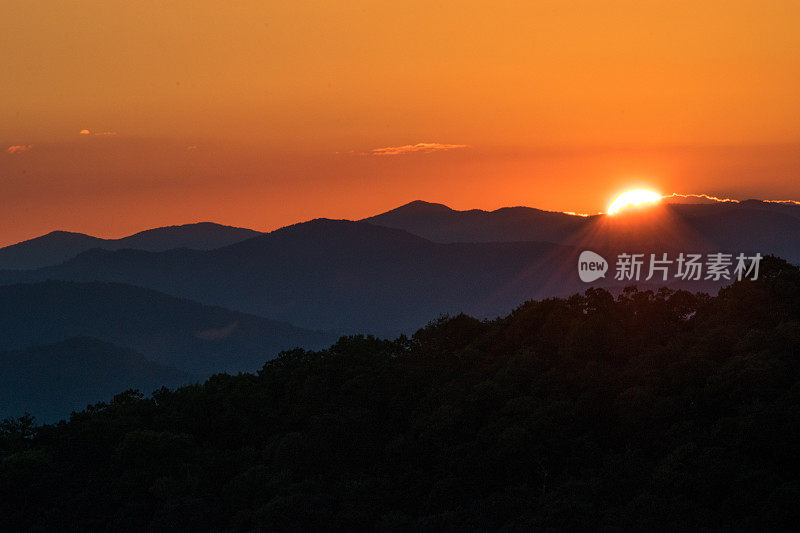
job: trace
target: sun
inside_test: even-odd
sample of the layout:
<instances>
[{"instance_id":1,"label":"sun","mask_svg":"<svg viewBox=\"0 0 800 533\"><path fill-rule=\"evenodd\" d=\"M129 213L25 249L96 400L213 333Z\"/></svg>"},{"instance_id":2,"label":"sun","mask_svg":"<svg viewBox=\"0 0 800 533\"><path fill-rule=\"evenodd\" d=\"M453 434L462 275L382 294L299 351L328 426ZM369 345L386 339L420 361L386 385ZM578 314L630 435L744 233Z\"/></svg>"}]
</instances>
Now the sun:
<instances>
[{"instance_id":1,"label":"sun","mask_svg":"<svg viewBox=\"0 0 800 533\"><path fill-rule=\"evenodd\" d=\"M633 189L622 192L618 195L614 199L609 205L607 209L607 214L612 215L629 206L636 206L644 204L655 203L661 200L662 196L658 193L654 191L646 189Z\"/></svg>"}]
</instances>

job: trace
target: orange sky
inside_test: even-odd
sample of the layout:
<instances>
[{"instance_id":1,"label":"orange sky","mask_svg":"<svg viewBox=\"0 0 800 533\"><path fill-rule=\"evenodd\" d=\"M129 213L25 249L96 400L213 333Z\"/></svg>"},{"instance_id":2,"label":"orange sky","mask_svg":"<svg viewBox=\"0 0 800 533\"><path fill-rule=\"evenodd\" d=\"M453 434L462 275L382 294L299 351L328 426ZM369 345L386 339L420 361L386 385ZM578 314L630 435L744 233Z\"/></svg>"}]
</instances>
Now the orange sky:
<instances>
[{"instance_id":1,"label":"orange sky","mask_svg":"<svg viewBox=\"0 0 800 533\"><path fill-rule=\"evenodd\" d=\"M127 2L89 1L29 2L5 0L0 21L0 197L6 200L0 219L0 246L58 228L111 237L157 225L207 220L266 229L317 216L358 218L419 198L463 208L526 204L546 209L594 212L603 210L612 194L630 185L652 186L662 192L701 192L730 197L800 198L800 31L800 1L692 1L389 2L147 1ZM450 147L418 146L415 151L377 149L436 142Z\"/></svg>"}]
</instances>

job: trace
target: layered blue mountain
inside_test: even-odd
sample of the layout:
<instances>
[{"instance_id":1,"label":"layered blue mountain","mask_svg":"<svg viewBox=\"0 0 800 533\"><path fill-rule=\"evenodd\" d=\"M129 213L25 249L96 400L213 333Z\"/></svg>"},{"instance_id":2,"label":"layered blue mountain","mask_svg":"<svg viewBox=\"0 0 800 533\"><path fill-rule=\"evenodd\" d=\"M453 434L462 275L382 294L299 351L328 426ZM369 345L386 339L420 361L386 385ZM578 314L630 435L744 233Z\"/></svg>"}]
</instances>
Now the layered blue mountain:
<instances>
[{"instance_id":1,"label":"layered blue mountain","mask_svg":"<svg viewBox=\"0 0 800 533\"><path fill-rule=\"evenodd\" d=\"M79 233L56 231L0 249L0 269L31 269L54 265L75 257L80 253L93 248L112 250L128 248L151 251L162 251L177 248L184 248L206 250L222 247L259 235L257 231L207 222L149 229L120 239L103 239Z\"/></svg>"},{"instance_id":2,"label":"layered blue mountain","mask_svg":"<svg viewBox=\"0 0 800 533\"><path fill-rule=\"evenodd\" d=\"M63 264L33 271L0 273L0 279L6 283L55 279L88 282L94 281L115 282L145 287L208 304L282 320L306 329L390 334L417 328L441 314L468 311L479 315L500 314L526 300L563 288L567 273L555 273L554 266L566 264L571 249L547 243L435 243L404 231L360 222L321 219L291 226L220 249L204 251L182 249L156 253L137 250L90 250Z\"/></svg>"},{"instance_id":3,"label":"layered blue mountain","mask_svg":"<svg viewBox=\"0 0 800 533\"><path fill-rule=\"evenodd\" d=\"M27 410L47 421L128 388L150 389L201 379L215 372L254 371L282 350L296 347L319 348L329 345L341 333L373 333L390 336L414 330L440 315L462 312L486 318L502 315L525 301L582 292L591 285L617 290L631 284L654 289L662 286L711 291L728 282L616 281L613 270L589 285L577 278L577 258L582 250L590 249L612 260L618 252L715 252L776 254L800 263L800 206L753 201L737 203L669 204L627 210L617 215L584 217L520 207L490 211L456 211L442 205L414 202L362 222L319 219L263 234L215 225L195 225L161 228L109 243L86 235L57 233L1 250L0 257L18 266L52 264L39 268L0 271L0 415L16 416Z\"/></svg>"},{"instance_id":4,"label":"layered blue mountain","mask_svg":"<svg viewBox=\"0 0 800 533\"><path fill-rule=\"evenodd\" d=\"M175 368L199 378L204 378L216 372L255 371L282 350L298 347L324 347L334 340L336 335L297 328L289 324L178 298L140 287L114 283L48 281L34 284L20 284L0 287L0 350L18 350L77 337L92 337L139 353L156 363Z\"/></svg>"},{"instance_id":5,"label":"layered blue mountain","mask_svg":"<svg viewBox=\"0 0 800 533\"><path fill-rule=\"evenodd\" d=\"M72 411L80 411L90 404L109 399L116 394L131 388L139 389L147 394L164 386L173 387L193 382L196 378L176 369L147 359L134 351L90 337L76 337L56 343L19 350L0 352L0 419L19 416L26 412L32 414L39 423L52 422L69 416Z\"/></svg>"},{"instance_id":6,"label":"layered blue mountain","mask_svg":"<svg viewBox=\"0 0 800 533\"><path fill-rule=\"evenodd\" d=\"M440 204L416 201L364 220L369 223L407 231L437 242L487 242L540 241L585 247L626 249L633 251L670 248L685 251L756 251L778 255L794 263L800 263L800 205L750 200L740 202L684 203L677 199L668 199L661 205L629 210L612 217L597 215L585 217L524 207L511 207L490 211L477 210L459 211Z\"/></svg>"},{"instance_id":7,"label":"layered blue mountain","mask_svg":"<svg viewBox=\"0 0 800 533\"><path fill-rule=\"evenodd\" d=\"M582 250L592 250L608 258L613 269L591 285L617 290L634 283L641 288L657 288L663 285L691 290L714 290L727 280L694 282L660 279L633 281L615 281L613 265L617 253L709 253L714 252L775 254L800 263L800 206L755 201L687 205L669 203L624 211L617 215L584 217L525 208L459 212L441 205L415 202L362 222L320 219L287 227L213 250L176 249L163 251L93 249L59 265L28 271L0 272L0 283L38 282L49 279L85 282L114 282L144 287L182 298L286 322L305 329L386 335L412 331L439 315L463 312L487 319L505 313L529 299L568 295L589 288L577 277L577 258Z\"/></svg>"},{"instance_id":8,"label":"layered blue mountain","mask_svg":"<svg viewBox=\"0 0 800 533\"><path fill-rule=\"evenodd\" d=\"M418 200L378 215L366 218L362 221L386 227L400 229L436 242L448 243L453 242L496 242L537 241L559 243L566 241L583 227L586 221L585 217L559 212L553 212L527 207L506 207L492 211L476 209L463 211L455 210L443 204L431 203Z\"/></svg>"}]
</instances>

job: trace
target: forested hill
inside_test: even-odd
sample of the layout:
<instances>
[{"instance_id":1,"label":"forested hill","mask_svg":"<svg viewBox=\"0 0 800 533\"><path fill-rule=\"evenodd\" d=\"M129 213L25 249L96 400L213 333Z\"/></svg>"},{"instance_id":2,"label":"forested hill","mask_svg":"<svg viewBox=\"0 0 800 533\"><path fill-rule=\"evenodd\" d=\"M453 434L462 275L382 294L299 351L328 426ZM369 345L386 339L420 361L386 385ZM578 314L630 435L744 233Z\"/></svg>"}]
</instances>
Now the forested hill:
<instances>
[{"instance_id":1,"label":"forested hill","mask_svg":"<svg viewBox=\"0 0 800 533\"><path fill-rule=\"evenodd\" d=\"M715 297L685 293L628 291L616 299L602 290L589 290L585 295L526 303L505 318L485 323L463 315L435 321L409 339L344 338L326 351L287 351L256 374L217 375L201 385L157 392L149 399L129 391L55 426L36 427L25 419L6 420L0 439L0 515L5 529L172 530L451 530L504 528L522 530L789 530L800 520L800 270L771 257L762 263L762 280L735 284Z\"/></svg>"}]
</instances>

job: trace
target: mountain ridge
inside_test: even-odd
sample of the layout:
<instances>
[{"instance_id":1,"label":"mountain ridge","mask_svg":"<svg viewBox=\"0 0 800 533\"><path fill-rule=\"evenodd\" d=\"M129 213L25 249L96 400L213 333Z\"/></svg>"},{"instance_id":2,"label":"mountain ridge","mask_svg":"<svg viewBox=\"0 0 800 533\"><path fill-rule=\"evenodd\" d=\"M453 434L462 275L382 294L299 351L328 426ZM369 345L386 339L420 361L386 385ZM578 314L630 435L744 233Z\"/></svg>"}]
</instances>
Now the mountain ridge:
<instances>
[{"instance_id":1,"label":"mountain ridge","mask_svg":"<svg viewBox=\"0 0 800 533\"><path fill-rule=\"evenodd\" d=\"M495 317L529 299L568 295L588 288L577 277L576 268L580 247L536 241L437 243L395 228L387 228L360 221L316 220L285 228L226 247L209 251L173 250L158 253L132 250L111 251L93 250L63 264L34 271L0 273L0 282L5 284L58 279L79 282L113 282L139 286L210 305L282 320L306 329L384 335L396 335L422 326L435 316L465 312L484 318ZM619 287L630 283L598 279L596 286Z\"/></svg>"},{"instance_id":2,"label":"mountain ridge","mask_svg":"<svg viewBox=\"0 0 800 533\"><path fill-rule=\"evenodd\" d=\"M78 411L85 408L88 404L107 399L114 394L130 388L143 389L149 393L163 386L172 387L188 384L198 379L190 374L146 358L137 352L90 336L75 336L56 342L19 349L0 351L0 419L28 412L41 422L48 422L67 417L71 411Z\"/></svg>"},{"instance_id":3,"label":"mountain ridge","mask_svg":"<svg viewBox=\"0 0 800 533\"><path fill-rule=\"evenodd\" d=\"M0 350L19 350L49 342L58 342L68 338L83 336L93 337L144 354L152 360L198 376L208 375L221 371L235 372L255 369L282 350L303 346L320 346L337 338L335 334L299 328L288 323L208 305L162 293L151 289L117 283L50 281L0 286Z\"/></svg>"},{"instance_id":4,"label":"mountain ridge","mask_svg":"<svg viewBox=\"0 0 800 533\"><path fill-rule=\"evenodd\" d=\"M659 204L627 210L613 216L601 215L584 216L558 212L545 211L529 207L504 207L492 211L476 210L428 209L426 202L416 201L362 220L370 223L404 230L436 242L506 242L531 241L586 246L640 246L664 241L664 230L672 234L675 246L690 251L692 246L714 249L775 253L794 263L800 263L800 205L749 199L741 202L696 202L664 201ZM639 226L628 224L623 239L611 228L622 228L624 220L640 220ZM716 223L715 218L724 217L724 222ZM647 215L661 213L661 218Z\"/></svg>"},{"instance_id":5,"label":"mountain ridge","mask_svg":"<svg viewBox=\"0 0 800 533\"><path fill-rule=\"evenodd\" d=\"M726 280L683 281L679 279L646 282L647 271L638 279L615 279L615 258L621 253L669 253L673 259L680 253L777 254L796 264L800 258L800 208L759 202L715 204L663 204L626 210L616 215L584 217L525 208L504 208L494 212L458 210L417 202L399 211L403 228L376 224L387 220L354 221L321 218L295 224L212 250L173 249L164 251L91 249L62 264L29 271L0 271L0 284L11 284L52 279L79 282L113 282L144 287L180 298L286 322L308 330L391 335L414 330L436 316L463 312L486 319L498 315L526 300L573 294L594 286L618 292L631 283L656 290L660 285L691 290L716 291ZM579 280L577 259L583 249L595 252L609 260L609 273L589 285ZM406 217L409 210L434 214Z\"/></svg>"},{"instance_id":6,"label":"mountain ridge","mask_svg":"<svg viewBox=\"0 0 800 533\"><path fill-rule=\"evenodd\" d=\"M225 246L261 234L254 230L223 225L210 222L201 222L188 224L159 227L141 231L124 237L113 239L105 239L81 233L62 230L55 230L38 237L0 248L0 269L13 270L31 269L54 265L70 259L85 251L94 248L114 250L129 248L151 251L163 251L176 248L184 248L204 250Z\"/></svg>"}]
</instances>

